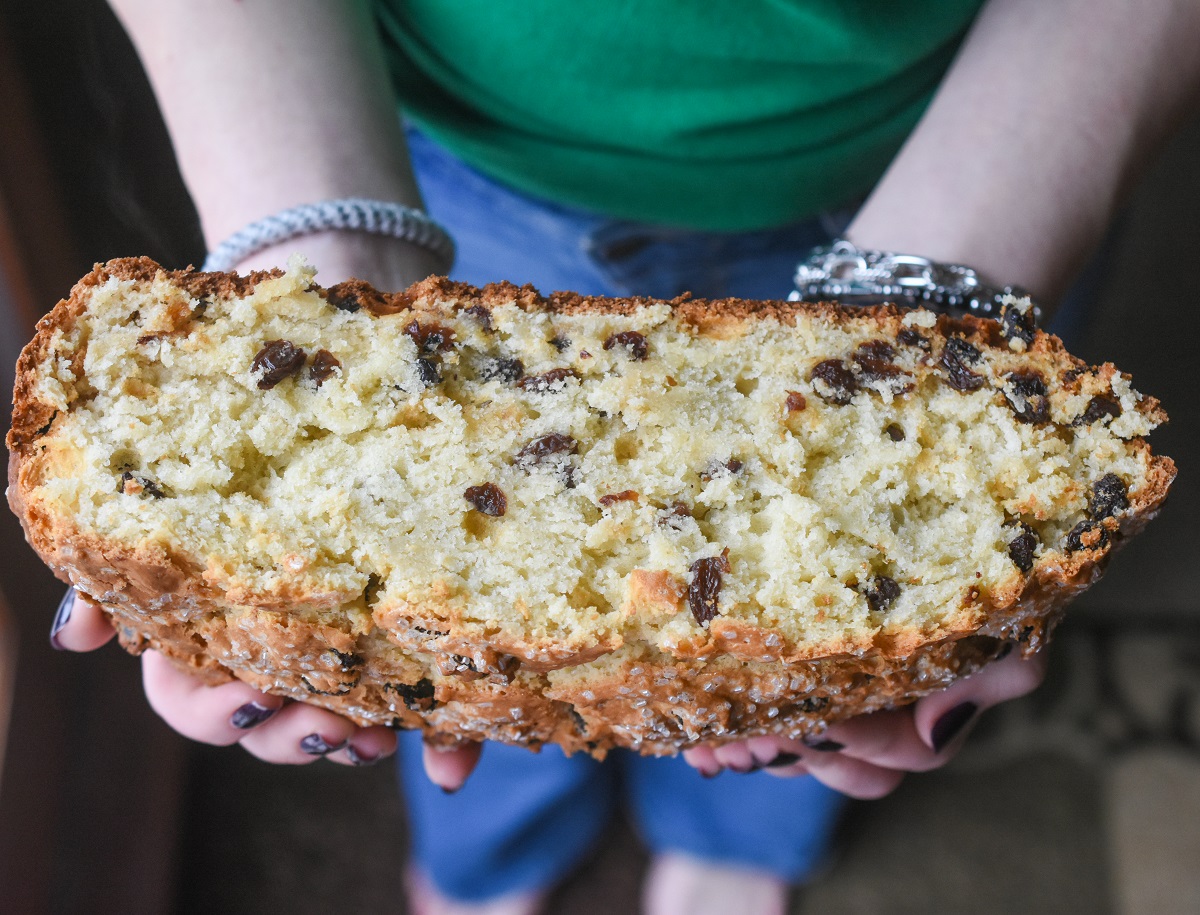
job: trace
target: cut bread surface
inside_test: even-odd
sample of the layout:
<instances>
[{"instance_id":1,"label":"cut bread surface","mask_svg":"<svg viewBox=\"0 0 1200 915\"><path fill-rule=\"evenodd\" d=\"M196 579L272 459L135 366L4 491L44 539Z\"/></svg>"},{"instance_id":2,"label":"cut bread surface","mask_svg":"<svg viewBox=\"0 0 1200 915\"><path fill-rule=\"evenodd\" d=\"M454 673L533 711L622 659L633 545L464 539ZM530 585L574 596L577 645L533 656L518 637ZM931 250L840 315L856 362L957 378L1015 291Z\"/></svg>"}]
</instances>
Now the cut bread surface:
<instances>
[{"instance_id":1,"label":"cut bread surface","mask_svg":"<svg viewBox=\"0 0 1200 915\"><path fill-rule=\"evenodd\" d=\"M898 695L879 687L877 701L904 701L922 688L909 662L971 635L1018 639L1031 614L1038 626L1098 572L1097 561L1158 508L1174 471L1143 439L1166 416L1111 366L1087 367L1024 321L1024 304L1009 302L1006 323L938 318L929 312L738 302L602 300L431 280L389 297L356 282L321 290L307 265L245 279L162 271L144 259L100 266L44 324L20 364L11 447L20 466L9 493L41 555L113 612L134 648L169 641L179 659L351 711L362 720L411 719L431 728L437 705L492 709L482 718L534 713L535 693L557 723L539 737L485 734L537 744L571 726L596 746L684 743L707 734L676 702L642 717L646 735L600 727L616 721L580 697L641 667L687 679L725 669L728 681L760 682L769 671L867 670L869 658L914 680ZM166 573L168 588L142 587L133 567ZM317 632L329 644L315 664L303 644ZM724 717L706 736L751 726ZM822 697L819 682L790 701Z\"/></svg>"}]
</instances>

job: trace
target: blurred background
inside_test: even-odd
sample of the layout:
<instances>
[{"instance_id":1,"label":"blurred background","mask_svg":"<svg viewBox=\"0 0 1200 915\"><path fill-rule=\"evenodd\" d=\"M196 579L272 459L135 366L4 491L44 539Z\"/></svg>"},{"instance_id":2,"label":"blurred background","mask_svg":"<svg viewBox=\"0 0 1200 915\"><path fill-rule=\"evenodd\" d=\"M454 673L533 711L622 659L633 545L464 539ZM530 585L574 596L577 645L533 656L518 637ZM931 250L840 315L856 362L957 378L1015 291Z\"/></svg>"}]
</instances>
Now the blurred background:
<instances>
[{"instance_id":1,"label":"blurred background","mask_svg":"<svg viewBox=\"0 0 1200 915\"><path fill-rule=\"evenodd\" d=\"M1156 450L1175 457L1181 472L1162 518L1124 552L1106 579L1073 608L1055 641L1049 682L1034 696L988 713L962 757L941 771L911 778L889 799L851 806L827 869L794 897L794 913L1179 913L1200 911L1200 526L1200 433L1196 351L1200 345L1200 118L1193 118L1149 166L1121 218L1087 327L1070 345L1085 360L1114 362L1163 402L1172 420L1152 438ZM353 771L323 763L295 770L266 766L239 750L191 746L159 723L142 698L136 663L114 646L84 657L53 652L46 635L62 590L25 544L17 521L5 510L0 522L0 909L15 912L230 913L401 911L400 877L406 846L399 798L389 766ZM203 243L149 88L128 42L102 0L0 0L0 373L7 403L16 356L39 318L98 260L143 253L174 269L203 260ZM645 855L631 828L618 817L594 859L555 895L554 913L634 913Z\"/></svg>"}]
</instances>

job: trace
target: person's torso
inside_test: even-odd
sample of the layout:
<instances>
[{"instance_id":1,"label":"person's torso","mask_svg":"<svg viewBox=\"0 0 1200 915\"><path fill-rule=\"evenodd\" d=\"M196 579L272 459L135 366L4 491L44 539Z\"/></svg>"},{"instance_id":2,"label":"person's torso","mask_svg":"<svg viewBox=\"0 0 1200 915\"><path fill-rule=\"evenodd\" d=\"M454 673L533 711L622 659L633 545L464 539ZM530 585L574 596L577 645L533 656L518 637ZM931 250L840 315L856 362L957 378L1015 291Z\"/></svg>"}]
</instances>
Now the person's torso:
<instances>
[{"instance_id":1,"label":"person's torso","mask_svg":"<svg viewBox=\"0 0 1200 915\"><path fill-rule=\"evenodd\" d=\"M621 217L700 228L739 229L786 223L863 192L873 183L919 118L981 0L912 0L908 3L822 0L532 0L516 4L462 0L377 0L376 7L397 92L407 116L479 170L535 195Z\"/></svg>"}]
</instances>

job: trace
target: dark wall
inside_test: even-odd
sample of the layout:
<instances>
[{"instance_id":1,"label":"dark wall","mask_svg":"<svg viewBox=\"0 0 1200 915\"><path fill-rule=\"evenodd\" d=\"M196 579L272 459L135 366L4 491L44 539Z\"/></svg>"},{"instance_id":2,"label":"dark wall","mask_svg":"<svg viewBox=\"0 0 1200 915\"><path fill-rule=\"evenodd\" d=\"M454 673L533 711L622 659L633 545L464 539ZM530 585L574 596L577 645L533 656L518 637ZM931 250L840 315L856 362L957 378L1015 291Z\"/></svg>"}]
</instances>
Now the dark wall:
<instances>
[{"instance_id":1,"label":"dark wall","mask_svg":"<svg viewBox=\"0 0 1200 915\"><path fill-rule=\"evenodd\" d=\"M202 261L204 252L196 216L175 164L168 137L135 51L104 0L0 0L0 9L18 69L22 72L43 139L49 166L58 187L78 261L73 275L83 275L94 262L120 256L147 255L174 269Z\"/></svg>"}]
</instances>

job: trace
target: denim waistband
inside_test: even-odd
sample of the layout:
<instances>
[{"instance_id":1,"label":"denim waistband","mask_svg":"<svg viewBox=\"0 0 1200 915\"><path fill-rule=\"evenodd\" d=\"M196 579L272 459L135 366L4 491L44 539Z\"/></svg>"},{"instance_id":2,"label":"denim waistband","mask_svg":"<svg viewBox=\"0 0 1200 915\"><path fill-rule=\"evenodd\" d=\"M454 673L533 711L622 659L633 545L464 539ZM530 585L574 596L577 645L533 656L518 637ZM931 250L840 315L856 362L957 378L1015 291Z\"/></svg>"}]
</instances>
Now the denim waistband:
<instances>
[{"instance_id":1,"label":"denim waistband","mask_svg":"<svg viewBox=\"0 0 1200 915\"><path fill-rule=\"evenodd\" d=\"M458 243L459 258L452 276L478 285L499 280L533 284L544 292L562 290L595 295L674 297L686 291L707 298L735 297L779 299L787 296L796 263L815 245L824 244L842 230L853 214L853 207L823 214L793 225L739 233L719 233L620 220L538 199L500 184L463 163L420 132L409 127L407 134L414 170L429 212L446 226Z\"/></svg>"}]
</instances>

